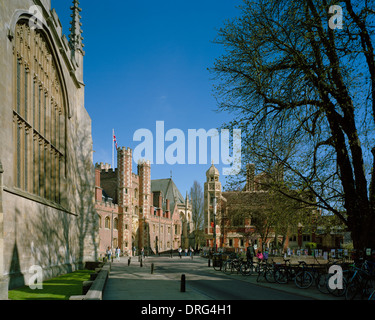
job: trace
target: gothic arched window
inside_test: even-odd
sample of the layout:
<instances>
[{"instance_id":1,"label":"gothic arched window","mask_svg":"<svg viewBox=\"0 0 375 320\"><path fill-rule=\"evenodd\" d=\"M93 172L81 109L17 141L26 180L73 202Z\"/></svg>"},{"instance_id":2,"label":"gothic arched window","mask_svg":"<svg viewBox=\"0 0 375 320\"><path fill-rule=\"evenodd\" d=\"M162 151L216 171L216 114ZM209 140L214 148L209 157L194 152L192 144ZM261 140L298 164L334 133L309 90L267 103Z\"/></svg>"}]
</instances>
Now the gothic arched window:
<instances>
[{"instance_id":1,"label":"gothic arched window","mask_svg":"<svg viewBox=\"0 0 375 320\"><path fill-rule=\"evenodd\" d=\"M61 203L62 180L65 176L66 114L62 89L62 83L54 56L46 36L40 30L30 28L27 21L21 21L16 25L14 43L14 68L15 72L14 85L13 125L14 135L14 167L15 187L56 203Z\"/></svg>"},{"instance_id":2,"label":"gothic arched window","mask_svg":"<svg viewBox=\"0 0 375 320\"><path fill-rule=\"evenodd\" d=\"M105 228L109 229L110 227L110 218L107 216L105 219Z\"/></svg>"}]
</instances>

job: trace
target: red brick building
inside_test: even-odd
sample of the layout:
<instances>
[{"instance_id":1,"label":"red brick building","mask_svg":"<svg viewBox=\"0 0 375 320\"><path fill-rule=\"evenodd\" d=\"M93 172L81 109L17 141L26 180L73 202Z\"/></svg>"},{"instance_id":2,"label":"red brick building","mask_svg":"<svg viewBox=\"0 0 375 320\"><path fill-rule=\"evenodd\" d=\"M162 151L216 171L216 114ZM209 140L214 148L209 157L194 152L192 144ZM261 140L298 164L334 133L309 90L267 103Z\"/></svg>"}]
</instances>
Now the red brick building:
<instances>
[{"instance_id":1,"label":"red brick building","mask_svg":"<svg viewBox=\"0 0 375 320\"><path fill-rule=\"evenodd\" d=\"M300 223L294 226L286 225L284 233L280 232L276 236L272 225L267 226L267 232L260 230L264 227L259 223L262 219L262 212L271 211L272 196L274 197L267 188L269 178L266 174L262 173L255 175L255 166L252 164L247 165L246 184L242 191L222 191L221 183L219 179L220 175L218 170L213 164L206 173L207 180L204 185L204 206L206 246L210 248L224 248L227 250L245 250L250 242L260 248L273 248L277 247L284 250L287 248L303 248L305 244L316 240L316 226L310 221L305 227ZM276 179L283 179L283 173L280 167L275 168ZM314 212L312 208L306 210L310 212L310 214ZM314 214L309 216L314 218ZM254 223L257 218L258 223ZM214 200L216 200L216 207Z\"/></svg>"},{"instance_id":2,"label":"red brick building","mask_svg":"<svg viewBox=\"0 0 375 320\"><path fill-rule=\"evenodd\" d=\"M125 255L132 255L135 246L137 254L143 247L147 254L176 250L180 245L183 249L189 247L189 235L192 231L192 208L187 195L185 200L172 179L165 179L151 180L151 165L149 161L140 161L137 166L137 173L133 173L132 149L123 147L117 149L117 167L114 171L109 164L96 164L96 209L99 216L99 251L102 256L108 247L116 248L118 246Z\"/></svg>"}]
</instances>

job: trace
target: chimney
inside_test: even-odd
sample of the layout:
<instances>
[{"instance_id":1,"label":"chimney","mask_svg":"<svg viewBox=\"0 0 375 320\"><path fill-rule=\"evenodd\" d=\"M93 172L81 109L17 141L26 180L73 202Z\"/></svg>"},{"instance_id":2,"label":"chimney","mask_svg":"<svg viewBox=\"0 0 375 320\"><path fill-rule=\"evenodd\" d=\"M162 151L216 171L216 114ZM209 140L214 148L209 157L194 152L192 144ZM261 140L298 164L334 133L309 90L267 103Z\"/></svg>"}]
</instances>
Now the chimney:
<instances>
[{"instance_id":1,"label":"chimney","mask_svg":"<svg viewBox=\"0 0 375 320\"><path fill-rule=\"evenodd\" d=\"M162 192L160 191L155 191L153 192L152 193L153 201L153 205L158 208L162 208L162 201L163 197L162 196Z\"/></svg>"},{"instance_id":2,"label":"chimney","mask_svg":"<svg viewBox=\"0 0 375 320\"><path fill-rule=\"evenodd\" d=\"M170 218L170 200L168 199L166 199L166 217L169 218Z\"/></svg>"},{"instance_id":3,"label":"chimney","mask_svg":"<svg viewBox=\"0 0 375 320\"><path fill-rule=\"evenodd\" d=\"M162 202L163 198L160 192L158 199L158 207L161 208L162 208Z\"/></svg>"},{"instance_id":4,"label":"chimney","mask_svg":"<svg viewBox=\"0 0 375 320\"><path fill-rule=\"evenodd\" d=\"M246 169L247 169L246 176L246 191L255 191L254 179L255 175L255 164L247 164Z\"/></svg>"}]
</instances>

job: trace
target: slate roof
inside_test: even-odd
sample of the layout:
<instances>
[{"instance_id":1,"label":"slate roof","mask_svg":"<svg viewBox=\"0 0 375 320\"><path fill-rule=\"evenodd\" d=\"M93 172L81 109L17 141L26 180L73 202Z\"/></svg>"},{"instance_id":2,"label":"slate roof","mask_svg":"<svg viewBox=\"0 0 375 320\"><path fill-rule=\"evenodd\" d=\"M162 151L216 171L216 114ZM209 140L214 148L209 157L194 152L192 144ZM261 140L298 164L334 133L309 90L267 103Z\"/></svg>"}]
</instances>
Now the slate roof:
<instances>
[{"instance_id":1,"label":"slate roof","mask_svg":"<svg viewBox=\"0 0 375 320\"><path fill-rule=\"evenodd\" d=\"M173 212L175 205L179 204L183 204L185 203L185 199L184 198L171 178L167 178L169 179L161 179L151 180L151 192L153 192L162 191L163 199L164 197L163 206L163 210L165 210L165 201L167 198L170 202L170 210ZM155 207L156 203L154 203Z\"/></svg>"}]
</instances>

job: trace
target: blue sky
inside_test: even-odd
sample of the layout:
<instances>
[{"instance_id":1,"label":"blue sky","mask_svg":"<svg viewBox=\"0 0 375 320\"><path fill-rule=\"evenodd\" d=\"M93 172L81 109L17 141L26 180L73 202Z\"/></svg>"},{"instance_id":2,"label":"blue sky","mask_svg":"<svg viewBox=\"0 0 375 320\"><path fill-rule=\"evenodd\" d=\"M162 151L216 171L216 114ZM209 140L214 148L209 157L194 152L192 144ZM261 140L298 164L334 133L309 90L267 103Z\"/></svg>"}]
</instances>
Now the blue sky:
<instances>
[{"instance_id":1,"label":"blue sky","mask_svg":"<svg viewBox=\"0 0 375 320\"><path fill-rule=\"evenodd\" d=\"M217 35L217 30L223 25L225 20L239 15L238 6L242 0L174 0L118 1L80 0L83 34L86 54L84 62L85 106L92 119L92 132L94 147L94 162L112 162L112 129L114 129L119 146L125 146L134 149L140 142L133 141L133 135L136 130L144 128L155 133L156 121L164 121L166 131L173 128L177 128L183 131L187 137L187 129L206 129L217 128L228 119L229 115L215 112L217 105L212 88L214 83L207 68L212 67L214 62L223 52L223 48L212 42ZM196 180L203 184L205 180L205 173L211 163L208 157L208 164L186 165L153 164L151 172L152 179L169 178L171 170L173 179L184 196ZM71 0L52 0L52 6L56 11L63 26L63 33L69 36ZM165 142L165 148L172 142Z\"/></svg>"}]
</instances>

